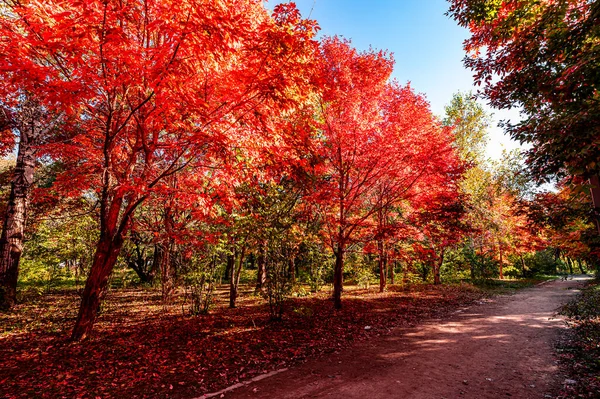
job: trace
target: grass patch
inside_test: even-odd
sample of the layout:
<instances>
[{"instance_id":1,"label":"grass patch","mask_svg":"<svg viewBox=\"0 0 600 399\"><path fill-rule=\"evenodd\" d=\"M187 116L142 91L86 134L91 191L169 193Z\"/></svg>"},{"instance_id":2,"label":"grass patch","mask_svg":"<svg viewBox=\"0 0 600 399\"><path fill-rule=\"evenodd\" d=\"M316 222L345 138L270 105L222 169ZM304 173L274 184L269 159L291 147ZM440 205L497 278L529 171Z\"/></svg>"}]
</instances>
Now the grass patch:
<instances>
[{"instance_id":1,"label":"grass patch","mask_svg":"<svg viewBox=\"0 0 600 399\"><path fill-rule=\"evenodd\" d=\"M473 285L491 294L503 294L512 293L520 289L531 287L542 282L553 279L553 278L543 276L541 277L522 279L479 279L471 281Z\"/></svg>"}]
</instances>

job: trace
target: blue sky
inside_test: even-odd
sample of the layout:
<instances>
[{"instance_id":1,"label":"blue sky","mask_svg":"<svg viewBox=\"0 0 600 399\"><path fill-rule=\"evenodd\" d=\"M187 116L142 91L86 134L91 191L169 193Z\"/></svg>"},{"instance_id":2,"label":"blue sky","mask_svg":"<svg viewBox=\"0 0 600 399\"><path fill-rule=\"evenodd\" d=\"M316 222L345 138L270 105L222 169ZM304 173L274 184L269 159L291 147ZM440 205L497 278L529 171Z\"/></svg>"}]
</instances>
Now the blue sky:
<instances>
[{"instance_id":1,"label":"blue sky","mask_svg":"<svg viewBox=\"0 0 600 399\"><path fill-rule=\"evenodd\" d=\"M370 47L390 51L394 56L396 63L393 76L403 84L410 82L415 91L425 95L435 115L442 116L444 112L444 106L450 101L453 94L458 91L477 91L473 84L472 73L463 67L462 61L464 54L462 43L468 36L468 31L460 27L451 19L444 15L448 7L447 0L296 0L295 2L303 16L317 20L321 28L320 35L339 35L352 40L354 47L364 50ZM496 125L498 120L518 117L518 113L511 113L489 110L494 113L494 125L490 130L491 141L488 147L488 155L497 159L500 155L503 147L510 149L516 147L516 143L510 141ZM269 7L282 1L270 0Z\"/></svg>"}]
</instances>

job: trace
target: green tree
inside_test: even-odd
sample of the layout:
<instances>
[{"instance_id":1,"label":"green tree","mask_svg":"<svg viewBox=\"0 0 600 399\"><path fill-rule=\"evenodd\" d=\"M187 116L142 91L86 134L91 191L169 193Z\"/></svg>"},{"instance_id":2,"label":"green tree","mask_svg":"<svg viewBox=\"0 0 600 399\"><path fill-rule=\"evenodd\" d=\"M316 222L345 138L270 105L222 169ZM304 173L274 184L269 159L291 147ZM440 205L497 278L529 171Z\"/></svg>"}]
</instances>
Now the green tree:
<instances>
[{"instance_id":1,"label":"green tree","mask_svg":"<svg viewBox=\"0 0 600 399\"><path fill-rule=\"evenodd\" d=\"M485 158L485 152L486 146L489 140L488 131L490 123L490 117L476 100L472 93L465 93L459 92L454 94L450 104L445 107L445 116L443 120L443 125L453 127L455 141L455 145L461 158L465 161L476 164L481 164Z\"/></svg>"}]
</instances>

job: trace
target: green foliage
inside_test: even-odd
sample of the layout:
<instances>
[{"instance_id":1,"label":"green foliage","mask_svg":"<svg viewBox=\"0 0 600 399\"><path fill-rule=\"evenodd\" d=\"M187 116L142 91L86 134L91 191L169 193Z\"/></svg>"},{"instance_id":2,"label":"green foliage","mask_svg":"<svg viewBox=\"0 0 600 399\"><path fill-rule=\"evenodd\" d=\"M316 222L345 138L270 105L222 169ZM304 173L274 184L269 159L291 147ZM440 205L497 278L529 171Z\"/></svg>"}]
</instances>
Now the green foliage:
<instances>
[{"instance_id":1,"label":"green foliage","mask_svg":"<svg viewBox=\"0 0 600 399\"><path fill-rule=\"evenodd\" d=\"M49 288L76 285L84 281L94 253L97 236L97 221L90 215L74 217L66 214L55 214L39 223L30 240L26 241L20 269L19 282L23 285L45 286Z\"/></svg>"},{"instance_id":2,"label":"green foliage","mask_svg":"<svg viewBox=\"0 0 600 399\"><path fill-rule=\"evenodd\" d=\"M430 264L426 262L421 262L419 261L414 263L415 269L422 282L426 282L428 279L432 271L432 268Z\"/></svg>"},{"instance_id":3,"label":"green foliage","mask_svg":"<svg viewBox=\"0 0 600 399\"><path fill-rule=\"evenodd\" d=\"M266 292L269 304L270 314L272 320L281 320L284 313L286 299L290 296L293 286L293 282L290 277L290 268L294 255L294 251L289 241L284 240L288 237L282 237L282 240L270 240L268 247L265 266L267 271Z\"/></svg>"},{"instance_id":4,"label":"green foliage","mask_svg":"<svg viewBox=\"0 0 600 399\"><path fill-rule=\"evenodd\" d=\"M535 189L535 185L528 174L525 169L525 160L520 148L510 151L503 150L502 157L499 161L492 162L491 169L494 176L494 180L501 190L509 193L517 198L529 197L533 195Z\"/></svg>"},{"instance_id":5,"label":"green foliage","mask_svg":"<svg viewBox=\"0 0 600 399\"><path fill-rule=\"evenodd\" d=\"M487 130L490 123L490 117L485 112L483 108L476 100L472 93L463 93L459 92L454 95L449 105L445 107L446 116L443 120L444 125L453 127L455 145L462 159L470 163L479 164L484 160L486 144L489 140Z\"/></svg>"},{"instance_id":6,"label":"green foliage","mask_svg":"<svg viewBox=\"0 0 600 399\"><path fill-rule=\"evenodd\" d=\"M515 290L530 287L540 282L540 279L523 279L513 280L485 279L477 279L472 281L473 285L495 294L511 293Z\"/></svg>"},{"instance_id":7,"label":"green foliage","mask_svg":"<svg viewBox=\"0 0 600 399\"><path fill-rule=\"evenodd\" d=\"M444 277L444 281L448 282L457 281L470 278L471 265L470 260L466 255L462 247L448 249L445 254L444 259L441 269L441 273Z\"/></svg>"},{"instance_id":8,"label":"green foliage","mask_svg":"<svg viewBox=\"0 0 600 399\"><path fill-rule=\"evenodd\" d=\"M546 250L537 252L532 254L528 254L524 256L526 267L525 276L530 277L537 274L556 275L560 270L564 270L565 266L561 260L555 258L554 252L551 248Z\"/></svg>"},{"instance_id":9,"label":"green foliage","mask_svg":"<svg viewBox=\"0 0 600 399\"><path fill-rule=\"evenodd\" d=\"M481 278L486 279L498 277L499 273L499 263L493 258L484 253L479 253L474 250L474 248L469 245L465 245L462 250L465 259L473 270L473 277L477 279Z\"/></svg>"},{"instance_id":10,"label":"green foliage","mask_svg":"<svg viewBox=\"0 0 600 399\"><path fill-rule=\"evenodd\" d=\"M591 320L600 318L600 284L597 282L581 292L581 294L575 299L563 306L560 313L574 319L581 320Z\"/></svg>"},{"instance_id":11,"label":"green foliage","mask_svg":"<svg viewBox=\"0 0 600 399\"><path fill-rule=\"evenodd\" d=\"M305 272L301 275L308 284L312 292L317 292L321 290L326 280L328 272L333 269L333 259L330 253L327 252L323 244L315 240L305 240L301 245L296 263L300 269Z\"/></svg>"},{"instance_id":12,"label":"green foliage","mask_svg":"<svg viewBox=\"0 0 600 399\"><path fill-rule=\"evenodd\" d=\"M222 266L219 266L216 253L200 256L197 254L188 261L184 270L182 279L186 291L186 295L190 301L190 314L194 316L208 313L214 301L214 295L218 276L221 272Z\"/></svg>"},{"instance_id":13,"label":"green foliage","mask_svg":"<svg viewBox=\"0 0 600 399\"><path fill-rule=\"evenodd\" d=\"M510 278L518 278L523 277L523 275L522 271L518 266L514 265L510 265L508 266L504 266L503 273L504 276Z\"/></svg>"},{"instance_id":14,"label":"green foliage","mask_svg":"<svg viewBox=\"0 0 600 399\"><path fill-rule=\"evenodd\" d=\"M376 276L373 272L373 263L370 259L369 255L366 255L360 250L348 252L345 267L345 275L349 281L355 284L361 288L365 288L368 289Z\"/></svg>"},{"instance_id":15,"label":"green foliage","mask_svg":"<svg viewBox=\"0 0 600 399\"><path fill-rule=\"evenodd\" d=\"M251 284L255 282L256 282L257 275L257 271L252 269L243 268L241 271L240 276L240 284ZM224 271L224 267L219 268L222 272Z\"/></svg>"}]
</instances>

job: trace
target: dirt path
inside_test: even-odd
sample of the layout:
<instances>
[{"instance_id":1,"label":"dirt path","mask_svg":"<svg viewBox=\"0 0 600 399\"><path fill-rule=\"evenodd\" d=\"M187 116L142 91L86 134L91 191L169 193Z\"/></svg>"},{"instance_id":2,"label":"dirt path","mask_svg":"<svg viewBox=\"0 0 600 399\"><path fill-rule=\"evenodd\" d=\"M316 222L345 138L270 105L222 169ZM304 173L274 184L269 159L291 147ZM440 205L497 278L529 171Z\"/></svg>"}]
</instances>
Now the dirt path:
<instances>
[{"instance_id":1,"label":"dirt path","mask_svg":"<svg viewBox=\"0 0 600 399\"><path fill-rule=\"evenodd\" d=\"M566 281L554 281L521 291L515 295L499 297L491 302L459 310L452 317L442 320L433 320L414 328L397 329L390 335L372 340L339 353L317 360L225 393L224 398L401 398L405 399L504 398L550 398L552 393L561 382L553 352L553 342L563 327L563 321L555 315L555 310L575 293L586 278L582 276Z\"/></svg>"}]
</instances>

